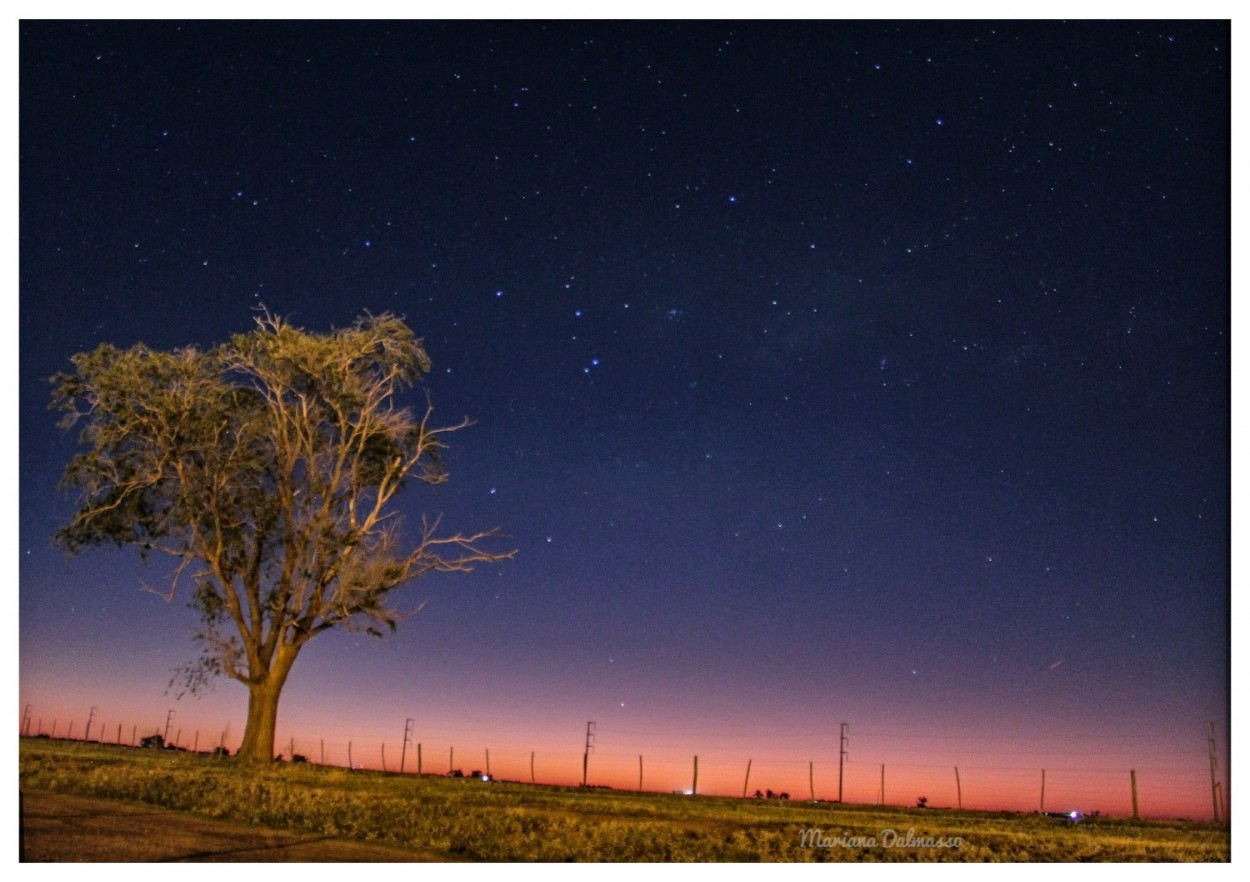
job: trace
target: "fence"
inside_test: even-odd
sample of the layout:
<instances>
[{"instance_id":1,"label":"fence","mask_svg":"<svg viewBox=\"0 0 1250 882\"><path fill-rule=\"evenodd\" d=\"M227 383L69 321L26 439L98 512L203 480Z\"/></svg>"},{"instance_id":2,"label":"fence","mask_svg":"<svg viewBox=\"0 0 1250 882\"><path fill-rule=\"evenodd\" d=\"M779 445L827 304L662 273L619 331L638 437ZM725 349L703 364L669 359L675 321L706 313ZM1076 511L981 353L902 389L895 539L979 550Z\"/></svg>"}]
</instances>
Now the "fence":
<instances>
[{"instance_id":1,"label":"fence","mask_svg":"<svg viewBox=\"0 0 1250 882\"><path fill-rule=\"evenodd\" d=\"M1190 748L1127 747L1045 750L986 737L897 732L854 732L854 760L845 755L837 733L752 732L761 741L773 744L768 752L742 748L743 731L734 734L734 745L718 744L714 729L691 738L700 747L687 751L655 746L644 731L590 726L568 738L582 747L518 747L518 736L457 738L446 732L419 733L410 719L397 726L395 737L329 739L280 731L274 748L279 757L330 766L405 774L482 776L523 783L685 793L713 796L803 799L856 804L985 810L1101 813L1110 815L1228 820L1224 763L1215 761L1214 732L1209 732L1208 751ZM231 723L212 731L180 726L174 714L142 725L103 720L92 710L83 721L46 719L26 708L20 734L135 746L155 734L165 746L203 753L237 749L239 728ZM994 749L977 748L977 742L994 742Z\"/></svg>"}]
</instances>

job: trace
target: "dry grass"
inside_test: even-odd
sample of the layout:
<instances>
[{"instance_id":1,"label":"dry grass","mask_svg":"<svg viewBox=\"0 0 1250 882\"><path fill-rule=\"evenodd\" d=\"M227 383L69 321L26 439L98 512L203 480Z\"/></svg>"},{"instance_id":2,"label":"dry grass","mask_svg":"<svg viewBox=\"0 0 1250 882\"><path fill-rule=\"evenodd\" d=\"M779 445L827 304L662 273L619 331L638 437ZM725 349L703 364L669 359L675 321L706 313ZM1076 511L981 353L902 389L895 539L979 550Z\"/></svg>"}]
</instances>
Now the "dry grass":
<instances>
[{"instance_id":1,"label":"dry grass","mask_svg":"<svg viewBox=\"0 0 1250 882\"><path fill-rule=\"evenodd\" d=\"M1079 823L1027 814L1000 814L748 800L549 787L355 771L314 765L277 763L257 768L207 756L41 739L21 739L20 778L22 788L126 799L216 818L330 836L394 844L465 861L905 861L1229 861L1228 828L1208 824L1099 818ZM909 830L913 839L959 837L959 848L903 844ZM803 830L820 830L828 847L803 847ZM896 831L898 838L891 847L885 830Z\"/></svg>"}]
</instances>

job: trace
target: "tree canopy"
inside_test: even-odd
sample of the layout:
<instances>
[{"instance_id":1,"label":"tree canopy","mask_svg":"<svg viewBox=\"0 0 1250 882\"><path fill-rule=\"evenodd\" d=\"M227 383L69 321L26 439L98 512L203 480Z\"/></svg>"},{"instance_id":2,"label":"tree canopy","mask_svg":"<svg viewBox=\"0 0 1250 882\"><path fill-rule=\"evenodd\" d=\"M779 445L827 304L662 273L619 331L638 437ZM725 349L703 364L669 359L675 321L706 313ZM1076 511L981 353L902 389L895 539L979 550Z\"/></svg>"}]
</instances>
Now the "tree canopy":
<instances>
[{"instance_id":1,"label":"tree canopy","mask_svg":"<svg viewBox=\"0 0 1250 882\"><path fill-rule=\"evenodd\" d=\"M413 410L398 399L432 368L426 350L402 319L389 315L359 317L351 326L323 334L309 333L265 312L254 329L214 348L155 351L141 344L123 350L108 344L72 357L73 371L54 376L54 406L64 410L63 427L80 426L83 450L67 467L63 484L79 494L77 511L56 537L72 553L99 544L135 545L145 557L155 550L179 560L171 594L184 574L192 581L192 603L202 618L200 660L183 671L193 691L216 674L234 678L249 687L249 713L240 755L260 760L272 757L278 698L299 650L315 635L337 627L360 627L376 635L395 628L401 614L391 598L394 590L431 571L465 571L512 555L486 548L495 531L442 535L437 520L423 520L419 534L405 541L393 503L397 493L412 481L435 485L447 480L441 455L445 436L469 423L433 426L431 404Z\"/></svg>"}]
</instances>

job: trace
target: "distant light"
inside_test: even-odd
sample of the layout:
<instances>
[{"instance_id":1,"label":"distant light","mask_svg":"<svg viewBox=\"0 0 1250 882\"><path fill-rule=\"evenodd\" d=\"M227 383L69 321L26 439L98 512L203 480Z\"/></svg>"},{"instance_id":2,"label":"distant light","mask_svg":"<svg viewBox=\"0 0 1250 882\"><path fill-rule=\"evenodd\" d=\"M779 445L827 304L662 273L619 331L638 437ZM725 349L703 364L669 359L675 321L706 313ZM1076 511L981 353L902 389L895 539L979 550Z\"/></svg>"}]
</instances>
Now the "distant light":
<instances>
[{"instance_id":1,"label":"distant light","mask_svg":"<svg viewBox=\"0 0 1250 882\"><path fill-rule=\"evenodd\" d=\"M490 776L485 774L481 776L481 780L485 782L489 782L490 780Z\"/></svg>"},{"instance_id":2,"label":"distant light","mask_svg":"<svg viewBox=\"0 0 1250 882\"><path fill-rule=\"evenodd\" d=\"M1072 811L1070 814L1070 819L1077 820L1081 817L1081 813L1078 811Z\"/></svg>"}]
</instances>

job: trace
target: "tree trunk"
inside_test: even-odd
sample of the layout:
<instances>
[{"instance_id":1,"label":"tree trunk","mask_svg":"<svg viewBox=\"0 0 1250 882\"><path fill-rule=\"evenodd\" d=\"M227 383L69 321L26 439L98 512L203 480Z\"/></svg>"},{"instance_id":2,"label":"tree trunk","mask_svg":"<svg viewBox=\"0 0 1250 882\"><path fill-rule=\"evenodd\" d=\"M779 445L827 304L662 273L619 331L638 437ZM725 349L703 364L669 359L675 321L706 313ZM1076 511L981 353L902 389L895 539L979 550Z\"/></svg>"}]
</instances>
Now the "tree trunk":
<instances>
[{"instance_id":1,"label":"tree trunk","mask_svg":"<svg viewBox=\"0 0 1250 882\"><path fill-rule=\"evenodd\" d=\"M289 647L284 647L277 654L270 669L260 683L248 683L249 693L248 715L242 742L237 755L240 759L262 762L272 761L275 757L274 749L277 715L279 699L297 650L283 651Z\"/></svg>"}]
</instances>

